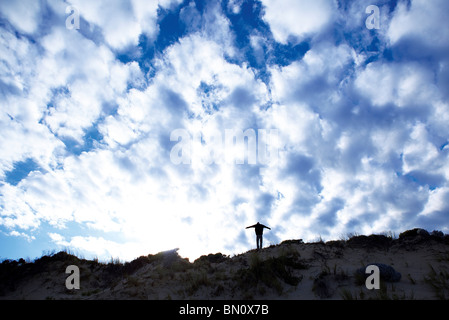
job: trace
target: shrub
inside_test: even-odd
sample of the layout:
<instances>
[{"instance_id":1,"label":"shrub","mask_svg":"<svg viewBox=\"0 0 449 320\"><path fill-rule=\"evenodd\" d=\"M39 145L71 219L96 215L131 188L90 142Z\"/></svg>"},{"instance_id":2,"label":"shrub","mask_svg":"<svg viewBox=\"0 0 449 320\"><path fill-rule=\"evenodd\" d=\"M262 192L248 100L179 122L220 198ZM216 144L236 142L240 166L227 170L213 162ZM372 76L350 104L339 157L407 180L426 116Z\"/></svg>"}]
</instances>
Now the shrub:
<instances>
[{"instance_id":1,"label":"shrub","mask_svg":"<svg viewBox=\"0 0 449 320\"><path fill-rule=\"evenodd\" d=\"M278 294L282 294L283 290L283 286L280 280L289 285L296 286L302 280L302 276L294 276L291 269L307 269L306 265L297 259L297 256L291 255L284 255L277 257L272 257L262 261L257 253L254 253L251 257L250 267L247 269L241 269L237 272L236 276L238 280L238 284L244 289L256 288L260 282L261 283L276 290Z\"/></svg>"}]
</instances>

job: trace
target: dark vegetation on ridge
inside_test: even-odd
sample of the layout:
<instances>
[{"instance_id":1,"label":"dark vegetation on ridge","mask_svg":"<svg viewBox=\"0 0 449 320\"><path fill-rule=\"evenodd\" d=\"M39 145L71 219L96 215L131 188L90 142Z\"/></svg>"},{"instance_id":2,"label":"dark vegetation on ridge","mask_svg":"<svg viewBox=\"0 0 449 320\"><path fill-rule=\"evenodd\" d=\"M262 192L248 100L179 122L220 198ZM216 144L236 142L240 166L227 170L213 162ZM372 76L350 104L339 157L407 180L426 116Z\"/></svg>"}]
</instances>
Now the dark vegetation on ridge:
<instances>
[{"instance_id":1,"label":"dark vegetation on ridge","mask_svg":"<svg viewBox=\"0 0 449 320\"><path fill-rule=\"evenodd\" d=\"M277 245L267 247L259 251L251 250L246 253L230 257L220 253L204 255L192 262L179 256L176 249L139 257L129 262L122 262L117 259L106 262L99 262L98 259L87 260L65 251L47 254L33 261L17 260L5 260L0 263L0 299L7 297L11 293L37 277L52 290L52 281L63 284L67 276L64 269L69 265L76 265L81 267L81 281L85 287L92 288L83 292L83 296L94 296L121 283L135 284L136 289L130 293L130 298L146 298L138 288L140 284L139 272L151 273L151 277L145 274L142 277L151 282L151 287L156 287L169 281L185 283L185 287L179 296L184 297L194 296L200 289L214 283L214 288L210 295L212 297L234 297L238 289L247 293L239 298L251 298L254 293L263 294L267 290L272 290L281 295L285 284L295 287L301 282L303 276L296 271L309 268L307 262L301 258L297 250L290 250L291 246L308 245L301 240L286 240ZM416 245L438 243L449 245L449 236L439 231L430 232L417 228L402 233L396 238L393 234L352 235L345 239L325 242L321 241L312 243L329 247L346 248L361 248L368 251L375 249L386 249L396 246L412 251ZM280 248L282 254L262 259L260 255L265 251L276 247ZM321 287L326 274L323 273L316 281L315 288L316 292L324 291ZM231 281L231 287L224 284ZM64 294L71 294L69 289ZM55 273L59 277L56 282ZM326 292L318 294L326 296ZM160 298L172 298L169 296Z\"/></svg>"}]
</instances>

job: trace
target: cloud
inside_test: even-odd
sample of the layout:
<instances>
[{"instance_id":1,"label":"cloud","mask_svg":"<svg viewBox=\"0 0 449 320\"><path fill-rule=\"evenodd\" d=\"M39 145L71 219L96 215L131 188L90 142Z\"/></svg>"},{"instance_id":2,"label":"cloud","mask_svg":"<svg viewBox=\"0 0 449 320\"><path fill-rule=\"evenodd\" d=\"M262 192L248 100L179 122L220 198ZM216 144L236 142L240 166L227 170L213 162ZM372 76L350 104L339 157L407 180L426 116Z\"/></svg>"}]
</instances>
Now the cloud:
<instances>
[{"instance_id":1,"label":"cloud","mask_svg":"<svg viewBox=\"0 0 449 320\"><path fill-rule=\"evenodd\" d=\"M12 1L4 1L0 3L0 9L1 15L8 19L11 24L20 31L26 33L34 33L37 29L40 23L41 17L41 8L40 1L26 0L20 2Z\"/></svg>"},{"instance_id":2,"label":"cloud","mask_svg":"<svg viewBox=\"0 0 449 320\"><path fill-rule=\"evenodd\" d=\"M280 68L276 66L270 69L272 75L271 80L273 99L281 103L303 101L308 103L316 108L326 108L326 104L320 102L326 97L331 99L338 94L340 90L335 91L336 86L339 90L344 83L345 77L349 76L355 59L355 54L351 48L345 44L336 46L328 42L322 42L314 47L306 53L302 60L294 62L284 67Z\"/></svg>"},{"instance_id":3,"label":"cloud","mask_svg":"<svg viewBox=\"0 0 449 320\"><path fill-rule=\"evenodd\" d=\"M30 236L27 234L23 232L19 232L14 230L9 233L10 236L18 237L22 237L27 240L27 242L31 243L32 241L36 239L34 236Z\"/></svg>"},{"instance_id":4,"label":"cloud","mask_svg":"<svg viewBox=\"0 0 449 320\"><path fill-rule=\"evenodd\" d=\"M80 141L86 129L97 119L102 112L107 102L113 102L127 87L127 81L132 69L132 64L125 65L115 60L110 50L103 46L98 46L91 41L82 37L79 33L71 32L61 27L42 39L43 45L47 52L38 65L40 82L51 88L63 88L59 91L53 91L53 96L49 102L43 121L56 135L68 137ZM82 47L85 51L83 53L78 49ZM86 57L85 52L90 52ZM57 74L52 74L57 70Z\"/></svg>"},{"instance_id":5,"label":"cloud","mask_svg":"<svg viewBox=\"0 0 449 320\"><path fill-rule=\"evenodd\" d=\"M159 31L157 21L158 8L170 9L182 2L178 0L150 1L138 0L116 1L95 1L75 0L70 3L79 11L81 17L87 21L91 29L94 25L99 27L106 43L114 50L124 50L139 43L139 36L144 35L154 40Z\"/></svg>"},{"instance_id":6,"label":"cloud","mask_svg":"<svg viewBox=\"0 0 449 320\"><path fill-rule=\"evenodd\" d=\"M121 232L127 240L126 246L136 246L134 239L140 243L147 242L148 248L143 250L163 250L170 246L179 246L179 238L172 235L181 234L187 220L195 235L205 233L199 239L195 237L188 241L191 252L209 238L212 251L218 238L232 246L227 238L228 230L221 233L216 231L222 219L217 217L233 209L225 201L234 198L233 181L224 183L216 179L226 170L230 170L232 176L242 175L240 180L244 182L247 172L228 168L217 168L217 174L210 176L206 173L212 168L197 167L186 172L170 163L169 153L171 145L168 138L171 130L181 127L186 127L194 132L197 121L186 120L188 115L192 113L205 120L208 115L203 108L199 88L202 83L215 83L220 90L216 95L222 95L222 105L234 109L230 115L223 111L208 120L224 129L234 127L234 114L249 114L247 110L238 104L242 95L248 95L248 107L254 106L261 99L265 99L266 92L263 84L255 80L250 70L229 63L223 57L222 51L216 42L204 37L194 35L167 49L166 56L159 62L164 66L145 91L130 89L126 95L122 94L123 87L110 93L118 98L116 112L105 117L98 125L104 149L94 150L59 160L61 169L39 174L24 181L16 190L24 193L30 209L25 216L16 216L9 221L9 226L37 227L44 221L57 228L64 228L68 222L73 221L104 232ZM107 97L109 75L115 65L126 70L126 66L113 61L108 50L87 40L75 38L82 46L94 52L80 68L75 68L78 58L75 53L65 51L69 45L63 45L55 40L60 35L56 32L44 38L43 42L52 54L43 58L64 67L64 61L72 61L72 66L65 66L67 76L60 78L61 83L68 82L74 76L89 79L89 83L79 82L81 87L77 89L76 82L52 96L52 107L44 118L46 124L55 135L81 138L85 128L93 124L102 114L102 108L91 108L96 101L100 107ZM17 211L11 205L11 198L5 193L4 198L7 203L4 213ZM222 208L212 214L217 209L209 204L218 197L222 198ZM80 238L65 241L65 244L84 246ZM82 99L88 99L90 109L83 111ZM64 50L69 60L62 59L59 64L60 50ZM165 188L161 184L160 177L165 177ZM182 194L191 195L191 199L183 199ZM84 67L91 62L95 69ZM248 194L252 200L255 196L252 191ZM78 123L76 114L83 115ZM83 93L78 101L77 92ZM99 245L109 244L98 240ZM192 179L199 182L191 185ZM57 245L63 242L54 240ZM45 73L40 76L46 80ZM97 241L90 238L85 241Z\"/></svg>"},{"instance_id":7,"label":"cloud","mask_svg":"<svg viewBox=\"0 0 449 320\"><path fill-rule=\"evenodd\" d=\"M281 1L263 0L262 2L265 7L265 12L264 19L269 24L274 37L279 42L286 44L292 37L301 40L307 37L310 37L319 32L329 24L333 18L333 14L336 10L335 2L331 1Z\"/></svg>"},{"instance_id":8,"label":"cloud","mask_svg":"<svg viewBox=\"0 0 449 320\"><path fill-rule=\"evenodd\" d=\"M129 45L137 44L139 35L145 30L151 37L156 32L155 15L157 8L157 2L150 2L147 6L143 6L140 1L118 1L110 2L98 1L94 2L88 1L76 0L71 3L79 11L82 18L91 23L99 26L106 42L110 46L115 49L121 49ZM145 25L142 25L138 22L145 22Z\"/></svg>"},{"instance_id":9,"label":"cloud","mask_svg":"<svg viewBox=\"0 0 449 320\"><path fill-rule=\"evenodd\" d=\"M284 197L281 216L307 235L312 225L320 225L321 233L335 238L349 230L359 229L366 233L403 225L413 226L407 220L423 211L429 200L429 189L441 187L447 183L441 170L445 166L439 161L446 158L438 149L446 138L439 139L441 131L424 129L425 123L436 129L436 119L432 116L437 109L441 111L441 89L436 85L432 69L414 62L392 62L381 60L365 63L370 56L343 44L336 46L324 39L314 44L301 60L281 68L276 67L271 70L271 94L281 106L273 106L273 120L282 124L282 140L287 151L284 159L291 159L281 163L286 173L277 177L277 181L283 181L280 191ZM416 160L416 171L407 177L408 164ZM434 174L427 160L436 164ZM293 177L298 177L298 183L287 183ZM418 157L414 158L412 150L416 150ZM423 139L419 142L413 138L419 136Z\"/></svg>"},{"instance_id":10,"label":"cloud","mask_svg":"<svg viewBox=\"0 0 449 320\"><path fill-rule=\"evenodd\" d=\"M433 73L429 70L415 63L389 64L374 62L368 65L363 71L361 71L355 82L356 88L365 94L375 106L383 106L390 103L400 107L429 104L438 96L439 92L433 81Z\"/></svg>"},{"instance_id":11,"label":"cloud","mask_svg":"<svg viewBox=\"0 0 449 320\"><path fill-rule=\"evenodd\" d=\"M448 46L449 31L444 26L445 16L444 12L448 7L448 3L440 0L431 5L422 0L412 0L409 5L404 1L400 1L398 4L388 29L388 35L390 40L393 45L402 40L411 39L421 41L423 44L431 46Z\"/></svg>"},{"instance_id":12,"label":"cloud","mask_svg":"<svg viewBox=\"0 0 449 320\"><path fill-rule=\"evenodd\" d=\"M68 246L107 260L110 256L131 259L139 255L180 247L180 254L193 258L210 252L237 253L252 247L254 235L243 228L258 221L272 227L265 240L274 243L290 238L338 238L349 232L370 233L419 226L446 230L448 171L447 94L445 43L428 42L409 22L419 16L426 30L435 30L441 16L435 12L436 22L420 13L435 10L418 1L380 4L381 30L369 30L364 26L366 2L337 5L333 2L264 2L253 5L237 0L226 4L170 1L146 2L73 2L81 14L81 30L65 29L65 3L46 1L49 10L33 9L23 30L16 26L17 13L2 9L3 26L0 38L0 94L4 104L0 113L0 225L3 235L36 241L43 237L58 247ZM277 129L278 139L271 141L279 157L274 161L238 164L226 161L242 155L238 150L216 142L215 137L223 137L231 129L262 139L259 129ZM178 142L169 139L175 129L187 131L192 151L189 164L174 164L169 155ZM214 150L215 161L205 163L204 158ZM423 54L416 54L423 43Z\"/></svg>"},{"instance_id":13,"label":"cloud","mask_svg":"<svg viewBox=\"0 0 449 320\"><path fill-rule=\"evenodd\" d=\"M104 239L105 238L89 236L85 237L79 236L72 237L68 242L62 234L54 233L48 233L48 235L53 242L62 247L70 249L75 247L77 252L81 252L83 256L88 253L89 257L100 259L103 261L107 262L117 258L122 261L130 261L142 253L135 249L139 247L135 245L122 244Z\"/></svg>"}]
</instances>

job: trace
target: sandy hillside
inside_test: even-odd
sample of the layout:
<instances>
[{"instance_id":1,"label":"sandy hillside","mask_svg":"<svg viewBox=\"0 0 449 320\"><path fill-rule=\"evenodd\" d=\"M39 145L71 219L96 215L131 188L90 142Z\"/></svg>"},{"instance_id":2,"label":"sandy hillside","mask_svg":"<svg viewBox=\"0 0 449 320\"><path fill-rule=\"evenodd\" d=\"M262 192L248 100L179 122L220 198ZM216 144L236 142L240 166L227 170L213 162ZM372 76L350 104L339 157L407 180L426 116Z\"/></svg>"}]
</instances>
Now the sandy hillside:
<instances>
[{"instance_id":1,"label":"sandy hillside","mask_svg":"<svg viewBox=\"0 0 449 320\"><path fill-rule=\"evenodd\" d=\"M113 261L106 263L81 259L63 252L42 257L33 262L4 260L0 265L0 299L449 299L449 236L438 233L430 234L420 228L401 233L398 239L382 235L356 236L347 240L303 244L301 240L290 240L258 251L253 250L229 258L219 253L206 255L192 262L179 256L176 249L152 255L142 256L130 262L124 263ZM383 265L389 273L381 267L380 289L368 290L365 285L365 266L375 263ZM66 289L66 280L69 275L64 272L69 265L76 265L80 271L80 289Z\"/></svg>"}]
</instances>

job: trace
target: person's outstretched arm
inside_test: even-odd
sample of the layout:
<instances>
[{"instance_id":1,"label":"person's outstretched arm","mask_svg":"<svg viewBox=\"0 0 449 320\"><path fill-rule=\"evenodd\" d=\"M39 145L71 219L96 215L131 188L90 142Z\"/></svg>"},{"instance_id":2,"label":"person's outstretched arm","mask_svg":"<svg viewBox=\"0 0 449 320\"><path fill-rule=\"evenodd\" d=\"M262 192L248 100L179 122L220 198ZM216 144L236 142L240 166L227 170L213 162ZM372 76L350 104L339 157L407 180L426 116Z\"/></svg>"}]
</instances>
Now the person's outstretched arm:
<instances>
[{"instance_id":1,"label":"person's outstretched arm","mask_svg":"<svg viewBox=\"0 0 449 320\"><path fill-rule=\"evenodd\" d=\"M250 226L246 227L246 229L255 227L255 225Z\"/></svg>"},{"instance_id":2,"label":"person's outstretched arm","mask_svg":"<svg viewBox=\"0 0 449 320\"><path fill-rule=\"evenodd\" d=\"M271 230L271 228L264 225L263 226L263 227L268 229Z\"/></svg>"}]
</instances>

